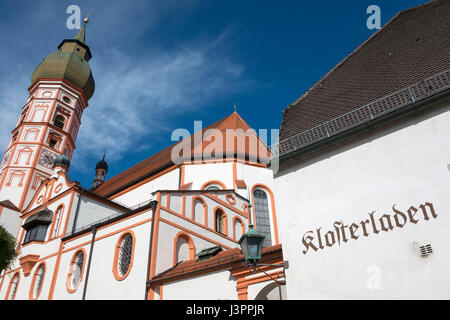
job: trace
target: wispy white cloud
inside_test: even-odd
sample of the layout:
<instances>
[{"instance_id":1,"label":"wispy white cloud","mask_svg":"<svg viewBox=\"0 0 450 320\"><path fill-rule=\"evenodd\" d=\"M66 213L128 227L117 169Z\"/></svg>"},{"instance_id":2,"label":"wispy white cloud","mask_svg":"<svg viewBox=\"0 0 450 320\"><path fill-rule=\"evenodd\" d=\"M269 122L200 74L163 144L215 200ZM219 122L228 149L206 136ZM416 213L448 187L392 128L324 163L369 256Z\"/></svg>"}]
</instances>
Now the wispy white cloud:
<instances>
[{"instance_id":1,"label":"wispy white cloud","mask_svg":"<svg viewBox=\"0 0 450 320\"><path fill-rule=\"evenodd\" d=\"M91 173L94 161L106 150L108 161L117 163L131 152L155 152L155 141L161 141L161 132L171 132L174 128L174 120L188 113L202 110L227 96L246 90L256 84L245 75L245 66L235 61L232 55L232 39L239 31L233 26L226 27L219 33L213 35L209 32L186 39L173 38L164 45L156 45L144 40L149 34L156 33L165 16L177 14L183 10L196 7L196 0L182 2L136 1L119 2L101 1L73 1L81 7L83 17L90 9L92 22L88 25L87 42L95 56L90 62L97 88L83 116L71 168L78 173ZM21 106L25 103L31 74L41 59L53 51L62 39L73 36L77 30L65 30L66 7L73 3L68 1L43 1L38 4L30 2L26 10L13 9L16 13L0 22L0 28L15 33L13 41L8 33L0 33L0 41L11 45L1 53L2 60L11 62L0 66L0 151L5 148L10 138L10 133L18 118ZM58 21L56 26L50 25L51 21ZM28 21L28 25L22 25L20 21Z\"/></svg>"},{"instance_id":2,"label":"wispy white cloud","mask_svg":"<svg viewBox=\"0 0 450 320\"><path fill-rule=\"evenodd\" d=\"M244 75L244 66L231 61L228 57L219 54L222 42L228 40L218 35L223 41L209 41L195 47L183 46L169 52L151 52L141 57L130 56L116 49L111 49L108 59L97 58L92 67L96 84L96 91L83 117L83 122L77 142L78 154L89 156L107 150L109 160L118 160L128 152L142 150L142 139L146 149L152 148L151 137L163 131L171 130L170 119L188 112L193 112L213 102L217 98L246 89L253 85L253 81L246 79ZM83 164L85 161L77 161L75 165Z\"/></svg>"}]
</instances>

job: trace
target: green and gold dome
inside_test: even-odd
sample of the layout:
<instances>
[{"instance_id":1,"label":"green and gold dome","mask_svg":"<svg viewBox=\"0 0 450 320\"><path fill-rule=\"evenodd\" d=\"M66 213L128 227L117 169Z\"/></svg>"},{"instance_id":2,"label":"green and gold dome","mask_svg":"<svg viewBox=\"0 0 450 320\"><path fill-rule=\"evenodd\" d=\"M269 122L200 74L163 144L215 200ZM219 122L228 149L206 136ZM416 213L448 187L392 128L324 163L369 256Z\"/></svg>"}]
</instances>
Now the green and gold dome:
<instances>
[{"instance_id":1,"label":"green and gold dome","mask_svg":"<svg viewBox=\"0 0 450 320\"><path fill-rule=\"evenodd\" d=\"M33 73L31 79L31 85L40 78L64 79L68 81L83 90L88 101L91 98L95 89L95 82L88 62L92 56L89 48L85 43L86 23L73 39L64 39L58 47L58 51L50 53L36 68Z\"/></svg>"}]
</instances>

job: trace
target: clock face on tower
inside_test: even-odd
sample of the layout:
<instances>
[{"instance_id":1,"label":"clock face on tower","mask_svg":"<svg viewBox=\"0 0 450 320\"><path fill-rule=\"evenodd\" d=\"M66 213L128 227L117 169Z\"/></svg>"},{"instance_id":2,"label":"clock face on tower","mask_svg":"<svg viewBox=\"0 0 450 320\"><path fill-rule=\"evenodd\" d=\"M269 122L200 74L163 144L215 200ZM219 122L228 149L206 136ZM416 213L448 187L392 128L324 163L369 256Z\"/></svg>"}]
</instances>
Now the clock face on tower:
<instances>
[{"instance_id":1,"label":"clock face on tower","mask_svg":"<svg viewBox=\"0 0 450 320\"><path fill-rule=\"evenodd\" d=\"M46 167L50 169L53 167L53 163L55 159L57 156L58 155L54 153L47 150L43 150L41 153L39 160L39 164Z\"/></svg>"},{"instance_id":2,"label":"clock face on tower","mask_svg":"<svg viewBox=\"0 0 450 320\"><path fill-rule=\"evenodd\" d=\"M10 155L11 152L8 152L4 157L0 165L0 170L4 168L7 165Z\"/></svg>"}]
</instances>

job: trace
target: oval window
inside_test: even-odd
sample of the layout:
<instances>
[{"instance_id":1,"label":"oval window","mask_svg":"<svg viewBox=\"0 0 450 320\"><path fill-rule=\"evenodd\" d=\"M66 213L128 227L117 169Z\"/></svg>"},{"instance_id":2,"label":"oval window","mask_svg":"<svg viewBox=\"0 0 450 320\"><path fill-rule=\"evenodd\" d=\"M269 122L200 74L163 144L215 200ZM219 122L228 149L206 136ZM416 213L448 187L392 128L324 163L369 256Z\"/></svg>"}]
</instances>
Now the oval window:
<instances>
[{"instance_id":1,"label":"oval window","mask_svg":"<svg viewBox=\"0 0 450 320\"><path fill-rule=\"evenodd\" d=\"M84 251L78 251L73 257L71 263L67 284L68 291L72 293L76 290L81 282L84 263L85 257Z\"/></svg>"},{"instance_id":2,"label":"oval window","mask_svg":"<svg viewBox=\"0 0 450 320\"><path fill-rule=\"evenodd\" d=\"M12 279L10 283L10 286L9 291L7 295L7 300L14 300L15 298L16 293L18 285L19 279L19 273L17 272Z\"/></svg>"},{"instance_id":3,"label":"oval window","mask_svg":"<svg viewBox=\"0 0 450 320\"><path fill-rule=\"evenodd\" d=\"M134 237L131 233L127 232L120 238L116 247L114 268L113 272L117 280L123 280L127 276L131 269L132 265L133 256L134 250Z\"/></svg>"},{"instance_id":4,"label":"oval window","mask_svg":"<svg viewBox=\"0 0 450 320\"><path fill-rule=\"evenodd\" d=\"M37 269L34 275L34 278L32 284L32 291L30 297L32 299L36 299L38 298L40 293L41 293L44 276L45 270L45 265L43 262Z\"/></svg>"}]
</instances>

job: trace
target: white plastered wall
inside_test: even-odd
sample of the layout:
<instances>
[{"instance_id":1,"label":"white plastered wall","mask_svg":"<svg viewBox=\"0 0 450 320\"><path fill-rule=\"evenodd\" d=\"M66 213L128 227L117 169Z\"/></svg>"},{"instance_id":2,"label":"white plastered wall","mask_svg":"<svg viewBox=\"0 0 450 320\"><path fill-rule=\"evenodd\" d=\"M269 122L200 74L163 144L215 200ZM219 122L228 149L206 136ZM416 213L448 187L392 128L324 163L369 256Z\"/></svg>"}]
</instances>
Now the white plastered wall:
<instances>
[{"instance_id":1,"label":"white plastered wall","mask_svg":"<svg viewBox=\"0 0 450 320\"><path fill-rule=\"evenodd\" d=\"M390 127L357 141L304 162L300 162L280 172L275 180L278 208L278 217L281 242L283 246L284 259L289 261L290 266L286 271L288 298L294 299L450 299L450 272L448 266L450 255L448 248L450 221L450 173L447 166L450 162L450 114L448 105ZM347 225L367 219L373 210L378 218L385 214L393 215L393 207L405 213L411 205L417 208L426 202L433 204L437 217L426 221L418 211L419 222L415 224L408 221L405 226L376 234L370 231L368 236L363 236L360 227L357 239L315 251L311 248L304 255L305 245L301 242L305 233L322 228L322 234L333 229L333 222L342 221ZM431 245L434 251L432 255L422 259L414 248L414 242Z\"/></svg>"},{"instance_id":2,"label":"white plastered wall","mask_svg":"<svg viewBox=\"0 0 450 320\"><path fill-rule=\"evenodd\" d=\"M132 207L146 201L150 200L152 197L152 193L158 190L177 190L179 186L179 169L174 169L164 174L129 191L119 196L113 198L113 202L114 201L125 206Z\"/></svg>"},{"instance_id":3,"label":"white plastered wall","mask_svg":"<svg viewBox=\"0 0 450 320\"><path fill-rule=\"evenodd\" d=\"M164 285L162 298L165 300L236 300L238 299L235 279L230 274L229 270L220 270L220 271L209 273L205 275L189 278L181 281L177 281ZM195 291L191 289L195 287Z\"/></svg>"}]
</instances>

